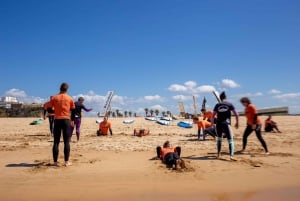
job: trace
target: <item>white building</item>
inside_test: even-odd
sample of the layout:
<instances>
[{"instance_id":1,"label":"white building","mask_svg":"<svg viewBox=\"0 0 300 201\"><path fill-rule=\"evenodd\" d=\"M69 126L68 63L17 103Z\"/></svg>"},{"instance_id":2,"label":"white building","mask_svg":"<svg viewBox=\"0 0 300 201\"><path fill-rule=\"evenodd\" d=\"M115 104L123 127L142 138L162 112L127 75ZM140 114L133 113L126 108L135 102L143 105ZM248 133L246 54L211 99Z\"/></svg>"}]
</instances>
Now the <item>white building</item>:
<instances>
[{"instance_id":1,"label":"white building","mask_svg":"<svg viewBox=\"0 0 300 201\"><path fill-rule=\"evenodd\" d=\"M8 109L10 109L12 104L18 104L19 102L16 97L1 97L0 100L0 107L4 107Z\"/></svg>"}]
</instances>

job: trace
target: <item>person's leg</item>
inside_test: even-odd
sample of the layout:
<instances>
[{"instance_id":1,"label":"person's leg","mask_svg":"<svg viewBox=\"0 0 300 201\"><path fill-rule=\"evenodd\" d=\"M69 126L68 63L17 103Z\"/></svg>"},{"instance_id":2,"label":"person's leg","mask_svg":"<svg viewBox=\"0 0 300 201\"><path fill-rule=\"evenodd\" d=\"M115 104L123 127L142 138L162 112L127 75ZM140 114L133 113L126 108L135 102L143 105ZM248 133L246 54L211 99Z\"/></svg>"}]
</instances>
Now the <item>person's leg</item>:
<instances>
[{"instance_id":1,"label":"person's leg","mask_svg":"<svg viewBox=\"0 0 300 201\"><path fill-rule=\"evenodd\" d=\"M70 120L63 120L63 132L64 148L64 154L65 164L68 165L70 153L70 132L71 128L70 124Z\"/></svg>"},{"instance_id":2,"label":"person's leg","mask_svg":"<svg viewBox=\"0 0 300 201\"><path fill-rule=\"evenodd\" d=\"M206 137L207 134L213 137L214 138L216 138L217 137L216 132L216 131L215 127L212 127L205 129L204 132L203 132Z\"/></svg>"},{"instance_id":3,"label":"person's leg","mask_svg":"<svg viewBox=\"0 0 300 201\"><path fill-rule=\"evenodd\" d=\"M199 140L200 140L201 130L202 129L198 129L197 135L198 139Z\"/></svg>"},{"instance_id":4,"label":"person's leg","mask_svg":"<svg viewBox=\"0 0 300 201\"><path fill-rule=\"evenodd\" d=\"M267 145L265 141L262 136L261 129L261 125L258 125L256 129L255 130L256 135L258 139L262 145L266 153L268 153L268 150Z\"/></svg>"},{"instance_id":5,"label":"person's leg","mask_svg":"<svg viewBox=\"0 0 300 201\"><path fill-rule=\"evenodd\" d=\"M55 120L54 127L54 141L52 150L53 156L53 157L54 164L57 164L59 151L59 146L61 134L62 127L61 126L61 120Z\"/></svg>"},{"instance_id":6,"label":"person's leg","mask_svg":"<svg viewBox=\"0 0 300 201\"><path fill-rule=\"evenodd\" d=\"M77 141L79 141L80 137L80 132L81 122L81 118L77 118L75 119L76 131Z\"/></svg>"},{"instance_id":7,"label":"person's leg","mask_svg":"<svg viewBox=\"0 0 300 201\"><path fill-rule=\"evenodd\" d=\"M179 158L181 155L181 147L179 146L178 145L175 149L177 154L178 154Z\"/></svg>"},{"instance_id":8,"label":"person's leg","mask_svg":"<svg viewBox=\"0 0 300 201\"><path fill-rule=\"evenodd\" d=\"M51 135L53 135L54 123L54 116L48 116L49 123L49 127Z\"/></svg>"},{"instance_id":9,"label":"person's leg","mask_svg":"<svg viewBox=\"0 0 300 201\"><path fill-rule=\"evenodd\" d=\"M277 124L273 124L273 128L279 133L281 133L281 132L278 127Z\"/></svg>"},{"instance_id":10,"label":"person's leg","mask_svg":"<svg viewBox=\"0 0 300 201\"><path fill-rule=\"evenodd\" d=\"M246 148L247 144L247 139L252 132L253 130L251 126L249 125L248 125L245 130L244 132L243 139L243 150L242 150L243 152Z\"/></svg>"},{"instance_id":11,"label":"person's leg","mask_svg":"<svg viewBox=\"0 0 300 201\"><path fill-rule=\"evenodd\" d=\"M157 158L160 158L161 156L161 151L162 149L159 145L156 149L157 154Z\"/></svg>"},{"instance_id":12,"label":"person's leg","mask_svg":"<svg viewBox=\"0 0 300 201\"><path fill-rule=\"evenodd\" d=\"M216 125L217 137L217 157L219 158L220 156L222 144L222 135L223 131L222 124L218 124Z\"/></svg>"},{"instance_id":13,"label":"person's leg","mask_svg":"<svg viewBox=\"0 0 300 201\"><path fill-rule=\"evenodd\" d=\"M229 146L230 155L231 159L233 159L234 153L234 140L232 130L230 125L228 125L224 127L224 131L228 140Z\"/></svg>"},{"instance_id":14,"label":"person's leg","mask_svg":"<svg viewBox=\"0 0 300 201\"><path fill-rule=\"evenodd\" d=\"M272 132L273 130L272 125L271 124L267 124L267 126L265 128L265 132Z\"/></svg>"}]
</instances>

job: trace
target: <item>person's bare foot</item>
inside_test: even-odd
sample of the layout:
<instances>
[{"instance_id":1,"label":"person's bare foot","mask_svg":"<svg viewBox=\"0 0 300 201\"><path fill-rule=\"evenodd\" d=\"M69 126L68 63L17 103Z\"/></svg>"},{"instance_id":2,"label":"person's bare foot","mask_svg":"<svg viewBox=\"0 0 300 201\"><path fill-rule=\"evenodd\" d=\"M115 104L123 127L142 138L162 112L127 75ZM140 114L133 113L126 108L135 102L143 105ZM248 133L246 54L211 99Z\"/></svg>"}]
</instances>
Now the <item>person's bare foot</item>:
<instances>
[{"instance_id":1,"label":"person's bare foot","mask_svg":"<svg viewBox=\"0 0 300 201\"><path fill-rule=\"evenodd\" d=\"M66 161L64 165L64 166L69 167L67 166L72 166L72 163L68 161Z\"/></svg>"},{"instance_id":2,"label":"person's bare foot","mask_svg":"<svg viewBox=\"0 0 300 201\"><path fill-rule=\"evenodd\" d=\"M266 152L265 155L270 155L270 153L268 152Z\"/></svg>"},{"instance_id":3,"label":"person's bare foot","mask_svg":"<svg viewBox=\"0 0 300 201\"><path fill-rule=\"evenodd\" d=\"M230 160L233 161L238 161L232 156L230 156Z\"/></svg>"},{"instance_id":4,"label":"person's bare foot","mask_svg":"<svg viewBox=\"0 0 300 201\"><path fill-rule=\"evenodd\" d=\"M58 162L54 162L53 165L54 166L58 167L56 166L58 166Z\"/></svg>"}]
</instances>

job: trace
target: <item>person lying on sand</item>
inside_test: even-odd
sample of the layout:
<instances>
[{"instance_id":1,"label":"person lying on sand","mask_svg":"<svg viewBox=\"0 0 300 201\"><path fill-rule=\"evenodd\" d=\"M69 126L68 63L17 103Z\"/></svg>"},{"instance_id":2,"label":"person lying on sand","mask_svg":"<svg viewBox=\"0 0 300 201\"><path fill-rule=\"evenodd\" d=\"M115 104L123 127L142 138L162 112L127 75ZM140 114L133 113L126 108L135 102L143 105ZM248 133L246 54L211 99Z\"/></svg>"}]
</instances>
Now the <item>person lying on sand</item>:
<instances>
[{"instance_id":1,"label":"person lying on sand","mask_svg":"<svg viewBox=\"0 0 300 201\"><path fill-rule=\"evenodd\" d=\"M168 168L172 168L175 166L174 170L178 170L178 167L182 168L180 169L184 169L186 168L185 163L180 157L181 151L181 147L172 148L169 141L167 141L164 143L162 149L159 145L156 149L157 153L157 158L159 158L161 159L163 163L165 163Z\"/></svg>"},{"instance_id":2,"label":"person lying on sand","mask_svg":"<svg viewBox=\"0 0 300 201\"><path fill-rule=\"evenodd\" d=\"M150 134L150 130L149 129L145 130L147 129L139 129L135 128L134 131L134 136L143 137L141 136L146 136Z\"/></svg>"},{"instance_id":3,"label":"person lying on sand","mask_svg":"<svg viewBox=\"0 0 300 201\"><path fill-rule=\"evenodd\" d=\"M112 123L108 122L108 117L104 117L103 121L99 124L99 130L97 132L97 136L106 136L108 135L108 131L109 131L111 136L113 133L112 134L111 124Z\"/></svg>"},{"instance_id":4,"label":"person lying on sand","mask_svg":"<svg viewBox=\"0 0 300 201\"><path fill-rule=\"evenodd\" d=\"M278 127L276 122L272 120L272 116L270 114L267 119L265 121L265 128L264 126L265 132L275 132L277 131L278 133L282 133L281 132Z\"/></svg>"},{"instance_id":5,"label":"person lying on sand","mask_svg":"<svg viewBox=\"0 0 300 201\"><path fill-rule=\"evenodd\" d=\"M193 118L193 123L196 124L197 124L198 128L198 140L200 140L200 136L202 132L203 136L203 141L205 141L206 137L207 134L211 135L214 138L216 138L216 134L214 124L213 124L210 122L206 120L199 120L198 116Z\"/></svg>"}]
</instances>

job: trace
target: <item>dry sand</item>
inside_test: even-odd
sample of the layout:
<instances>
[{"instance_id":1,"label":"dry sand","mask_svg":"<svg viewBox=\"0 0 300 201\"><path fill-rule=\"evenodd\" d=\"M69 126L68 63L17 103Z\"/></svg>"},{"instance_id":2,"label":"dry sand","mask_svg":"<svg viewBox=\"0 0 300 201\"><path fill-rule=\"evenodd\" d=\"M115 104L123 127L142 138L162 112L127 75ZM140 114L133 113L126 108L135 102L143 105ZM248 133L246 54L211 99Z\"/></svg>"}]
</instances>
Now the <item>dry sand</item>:
<instances>
[{"instance_id":1,"label":"dry sand","mask_svg":"<svg viewBox=\"0 0 300 201\"><path fill-rule=\"evenodd\" d=\"M48 124L47 120L42 125L30 126L31 118L0 119L0 201L31 201L35 200L52 201L64 201L99 200L112 201L117 200L146 201L178 200L229 201L249 201L270 200L275 201L300 200L300 116L287 116L283 117L275 117L283 133L279 134L263 134L271 153L269 156L265 156L263 150L254 133L250 136L246 154L235 154L238 161L234 162L229 161L227 140L222 141L224 154L221 161L216 159L216 142L209 136L207 141L197 141L195 135L197 131L196 127L189 129L178 128L175 121L172 126L163 126L147 121L142 118L136 118L134 124L126 125L121 122L125 119L111 119L114 135L106 137L97 137L95 133L98 126L95 122L96 118L84 118L82 124L82 134L80 143L71 142L71 160L74 166L68 167L52 167L52 139L48 134ZM188 168L185 172L177 172L166 168L160 161L151 160L155 155L155 147L162 144L165 140L170 140L173 145L178 145L182 147L182 157L186 160ZM241 150L241 141L245 123L242 116L241 126L238 130L234 130L235 136L236 151ZM151 135L141 138L132 136L133 128L147 128L151 129ZM63 163L63 143L60 145L60 162ZM73 141L77 137L73 136Z\"/></svg>"}]
</instances>

